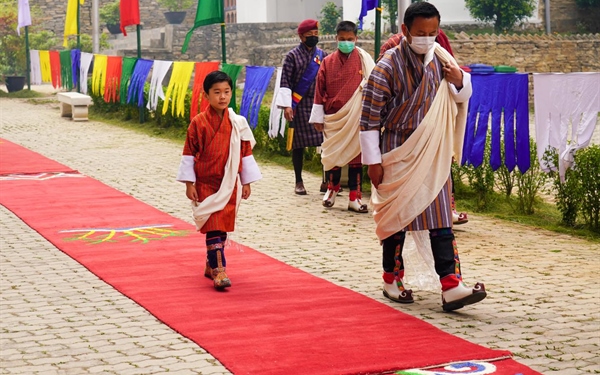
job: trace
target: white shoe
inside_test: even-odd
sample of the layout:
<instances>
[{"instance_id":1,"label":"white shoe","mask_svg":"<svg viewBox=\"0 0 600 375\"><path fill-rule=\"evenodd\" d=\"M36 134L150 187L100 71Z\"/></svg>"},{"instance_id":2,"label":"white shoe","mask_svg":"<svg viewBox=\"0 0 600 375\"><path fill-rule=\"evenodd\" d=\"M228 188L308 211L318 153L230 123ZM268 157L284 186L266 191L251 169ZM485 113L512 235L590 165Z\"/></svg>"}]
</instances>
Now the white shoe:
<instances>
[{"instance_id":1,"label":"white shoe","mask_svg":"<svg viewBox=\"0 0 600 375\"><path fill-rule=\"evenodd\" d=\"M482 283L476 283L474 287L472 288L467 287L462 281L459 285L453 288L442 292L442 307L444 311L451 311L462 308L464 306L476 303L484 299L487 295L484 284Z\"/></svg>"},{"instance_id":2,"label":"white shoe","mask_svg":"<svg viewBox=\"0 0 600 375\"><path fill-rule=\"evenodd\" d=\"M453 223L454 225L458 225L467 223L468 221L468 217L466 213L459 213L455 211L452 212Z\"/></svg>"},{"instance_id":3,"label":"white shoe","mask_svg":"<svg viewBox=\"0 0 600 375\"><path fill-rule=\"evenodd\" d=\"M338 190L330 189L328 189L323 198L323 203L322 203L324 207L333 207L335 203L335 199L338 193Z\"/></svg>"},{"instance_id":4,"label":"white shoe","mask_svg":"<svg viewBox=\"0 0 600 375\"><path fill-rule=\"evenodd\" d=\"M353 201L349 201L348 208L349 211L352 211L360 213L366 213L368 212L368 208L366 204L362 204L362 202L358 197L357 199Z\"/></svg>"},{"instance_id":5,"label":"white shoe","mask_svg":"<svg viewBox=\"0 0 600 375\"><path fill-rule=\"evenodd\" d=\"M412 294L412 290L410 289L400 290L398 287L396 281L390 284L383 282L383 293L385 297L393 301L401 303L413 303L414 301Z\"/></svg>"}]
</instances>

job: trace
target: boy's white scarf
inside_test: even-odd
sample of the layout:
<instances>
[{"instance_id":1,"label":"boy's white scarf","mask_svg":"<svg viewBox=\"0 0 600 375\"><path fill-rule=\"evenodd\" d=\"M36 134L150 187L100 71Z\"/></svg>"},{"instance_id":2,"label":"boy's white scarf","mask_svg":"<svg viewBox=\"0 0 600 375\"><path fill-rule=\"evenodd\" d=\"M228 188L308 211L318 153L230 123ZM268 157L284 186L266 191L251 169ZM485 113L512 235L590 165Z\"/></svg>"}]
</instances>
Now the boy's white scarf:
<instances>
[{"instance_id":1,"label":"boy's white scarf","mask_svg":"<svg viewBox=\"0 0 600 375\"><path fill-rule=\"evenodd\" d=\"M229 110L229 118L232 124L232 129L229 148L229 155L225 167L225 174L220 186L219 190L199 203L191 202L193 214L193 219L199 231L208 220L213 213L223 210L230 199L234 189L237 185L236 204L236 211L241 199L242 190L238 172L241 158L241 140L250 141L252 148L256 143L251 130L245 118L236 114L230 107Z\"/></svg>"}]
</instances>

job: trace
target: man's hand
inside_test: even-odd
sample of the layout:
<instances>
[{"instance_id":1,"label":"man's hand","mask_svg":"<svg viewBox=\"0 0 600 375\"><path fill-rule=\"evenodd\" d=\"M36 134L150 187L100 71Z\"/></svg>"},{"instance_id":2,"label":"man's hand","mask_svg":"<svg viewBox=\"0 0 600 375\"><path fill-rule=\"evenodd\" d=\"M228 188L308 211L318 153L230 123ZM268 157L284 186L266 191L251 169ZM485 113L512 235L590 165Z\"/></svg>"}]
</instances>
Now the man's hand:
<instances>
[{"instance_id":1,"label":"man's hand","mask_svg":"<svg viewBox=\"0 0 600 375\"><path fill-rule=\"evenodd\" d=\"M251 193L250 183L242 186L242 199L248 199Z\"/></svg>"},{"instance_id":2,"label":"man's hand","mask_svg":"<svg viewBox=\"0 0 600 375\"><path fill-rule=\"evenodd\" d=\"M194 183L190 182L186 182L186 194L187 198L191 200L194 204L196 207L198 204L199 200L196 188L195 189Z\"/></svg>"},{"instance_id":3,"label":"man's hand","mask_svg":"<svg viewBox=\"0 0 600 375\"><path fill-rule=\"evenodd\" d=\"M371 180L372 183L375 188L378 188L383 178L383 168L381 164L375 164L371 165L368 165L368 172L367 170L368 175Z\"/></svg>"},{"instance_id":4,"label":"man's hand","mask_svg":"<svg viewBox=\"0 0 600 375\"><path fill-rule=\"evenodd\" d=\"M324 128L324 124L322 123L313 123L313 125L316 131L321 132L323 132Z\"/></svg>"},{"instance_id":5,"label":"man's hand","mask_svg":"<svg viewBox=\"0 0 600 375\"><path fill-rule=\"evenodd\" d=\"M463 86L462 82L463 78L463 73L461 69L456 65L450 62L446 63L443 68L445 77L448 82L453 84L459 91Z\"/></svg>"},{"instance_id":6,"label":"man's hand","mask_svg":"<svg viewBox=\"0 0 600 375\"><path fill-rule=\"evenodd\" d=\"M294 112L292 108L290 107L286 107L284 110L284 115L285 119L289 122L292 122L294 117Z\"/></svg>"}]
</instances>

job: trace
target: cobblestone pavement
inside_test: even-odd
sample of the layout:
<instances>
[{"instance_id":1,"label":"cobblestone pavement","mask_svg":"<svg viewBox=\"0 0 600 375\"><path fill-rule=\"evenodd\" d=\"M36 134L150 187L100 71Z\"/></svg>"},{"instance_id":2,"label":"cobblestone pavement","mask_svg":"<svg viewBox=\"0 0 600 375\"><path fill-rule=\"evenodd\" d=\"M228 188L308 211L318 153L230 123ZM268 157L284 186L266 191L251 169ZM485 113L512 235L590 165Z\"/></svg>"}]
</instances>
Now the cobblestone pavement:
<instances>
[{"instance_id":1,"label":"cobblestone pavement","mask_svg":"<svg viewBox=\"0 0 600 375\"><path fill-rule=\"evenodd\" d=\"M293 171L264 162L260 164L265 179L253 185L252 197L242 204L234 239L295 267L355 291L428 322L447 332L488 347L513 351L517 360L545 374L571 374L600 373L600 328L599 245L572 237L474 215L468 224L455 228L465 280L470 283L485 281L489 297L481 303L452 313L442 313L439 293L415 290L416 303L407 306L389 302L381 294L380 254L372 216L346 212L347 193L343 193L332 210L323 209L318 191L320 176L304 175L309 195L302 197L293 194ZM0 355L2 374L162 374L228 374L227 369L200 347L175 332L54 247L10 212L2 207L0 211L1 248ZM57 103L51 100L0 99L1 137L22 145L86 174L176 217L191 222L183 186L174 180L183 144L94 121L76 123L60 117ZM199 259L198 272L203 269Z\"/></svg>"}]
</instances>

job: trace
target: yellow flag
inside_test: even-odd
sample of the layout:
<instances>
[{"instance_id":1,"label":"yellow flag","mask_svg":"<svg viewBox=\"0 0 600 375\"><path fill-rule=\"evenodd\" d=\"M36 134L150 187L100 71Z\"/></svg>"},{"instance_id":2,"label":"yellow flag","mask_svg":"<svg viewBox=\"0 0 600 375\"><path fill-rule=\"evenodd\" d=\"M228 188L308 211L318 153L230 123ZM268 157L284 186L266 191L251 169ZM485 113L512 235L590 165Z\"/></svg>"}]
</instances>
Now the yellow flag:
<instances>
[{"instance_id":1,"label":"yellow flag","mask_svg":"<svg viewBox=\"0 0 600 375\"><path fill-rule=\"evenodd\" d=\"M162 113L166 114L169 105L169 101L172 101L172 108L171 106L172 115L183 117L185 116L185 99L195 64L194 62L173 62L173 70L164 101Z\"/></svg>"},{"instance_id":2,"label":"yellow flag","mask_svg":"<svg viewBox=\"0 0 600 375\"><path fill-rule=\"evenodd\" d=\"M68 35L77 35L78 22L77 15L77 0L68 0L66 16L65 20L64 37L64 41L63 46L66 47L68 46ZM79 3L84 5L84 0L80 0Z\"/></svg>"},{"instance_id":3,"label":"yellow flag","mask_svg":"<svg viewBox=\"0 0 600 375\"><path fill-rule=\"evenodd\" d=\"M108 56L106 55L94 54L94 65L92 77L92 92L96 95L104 96L105 85L107 68Z\"/></svg>"},{"instance_id":4,"label":"yellow flag","mask_svg":"<svg viewBox=\"0 0 600 375\"><path fill-rule=\"evenodd\" d=\"M41 50L39 51L40 61L40 67L42 79L42 82L52 82L52 77L50 60L49 51L45 50Z\"/></svg>"}]
</instances>

